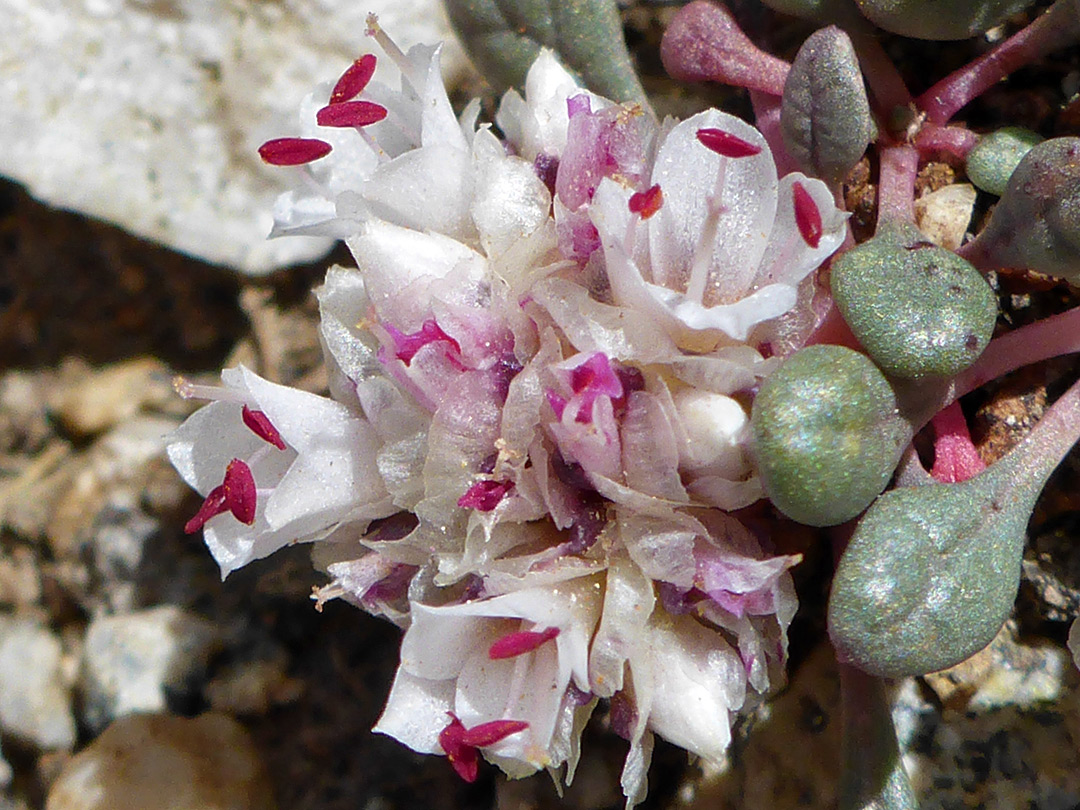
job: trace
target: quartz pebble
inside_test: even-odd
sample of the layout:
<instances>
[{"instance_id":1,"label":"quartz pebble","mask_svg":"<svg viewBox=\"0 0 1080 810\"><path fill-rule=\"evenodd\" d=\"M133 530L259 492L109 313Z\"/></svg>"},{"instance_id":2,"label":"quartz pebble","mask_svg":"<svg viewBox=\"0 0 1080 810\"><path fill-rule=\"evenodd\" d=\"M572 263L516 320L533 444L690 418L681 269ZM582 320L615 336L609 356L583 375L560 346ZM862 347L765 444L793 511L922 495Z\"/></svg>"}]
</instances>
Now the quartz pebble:
<instances>
[{"instance_id":1,"label":"quartz pebble","mask_svg":"<svg viewBox=\"0 0 1080 810\"><path fill-rule=\"evenodd\" d=\"M0 730L40 749L69 748L74 745L76 731L71 705L70 688L64 673L62 644L59 639L46 628L31 620L0 617Z\"/></svg>"},{"instance_id":2,"label":"quartz pebble","mask_svg":"<svg viewBox=\"0 0 1080 810\"><path fill-rule=\"evenodd\" d=\"M194 719L162 715L132 715L116 721L103 734L68 762L48 793L45 810L250 810L273 810L274 804L269 781L259 755L246 731L234 719L210 712Z\"/></svg>"},{"instance_id":3,"label":"quartz pebble","mask_svg":"<svg viewBox=\"0 0 1080 810\"><path fill-rule=\"evenodd\" d=\"M83 719L92 729L101 729L115 718L138 712L158 712L167 709L170 698L177 699L199 690L215 634L213 625L172 605L122 615L101 617L92 621L87 631L83 655L81 684L84 696Z\"/></svg>"}]
</instances>

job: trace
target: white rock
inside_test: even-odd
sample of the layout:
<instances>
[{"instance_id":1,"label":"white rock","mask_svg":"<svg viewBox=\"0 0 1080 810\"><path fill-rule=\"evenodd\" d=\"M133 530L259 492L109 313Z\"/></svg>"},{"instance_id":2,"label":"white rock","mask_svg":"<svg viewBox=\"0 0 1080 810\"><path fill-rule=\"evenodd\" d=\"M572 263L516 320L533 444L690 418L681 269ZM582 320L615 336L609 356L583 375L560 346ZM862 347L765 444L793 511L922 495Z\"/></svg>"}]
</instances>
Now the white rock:
<instances>
[{"instance_id":1,"label":"white rock","mask_svg":"<svg viewBox=\"0 0 1080 810\"><path fill-rule=\"evenodd\" d=\"M266 242L275 195L293 184L288 171L262 166L255 149L268 138L296 134L300 100L320 81L335 79L359 54L373 49L364 36L366 13L377 12L382 25L402 46L451 39L439 0L305 0L210 2L195 0L0 0L0 173L16 179L41 200L111 221L133 232L201 258L256 273L320 255L330 243L301 237ZM443 64L449 76L458 75L465 65L460 47L448 42Z\"/></svg>"},{"instance_id":2,"label":"white rock","mask_svg":"<svg viewBox=\"0 0 1080 810\"><path fill-rule=\"evenodd\" d=\"M76 729L71 706L71 692L63 671L61 641L47 629L30 620L0 618L0 727L4 732L42 749L69 748L74 745Z\"/></svg>"},{"instance_id":3,"label":"white rock","mask_svg":"<svg viewBox=\"0 0 1080 810\"><path fill-rule=\"evenodd\" d=\"M272 810L274 803L269 779L248 734L238 723L222 715L212 713L191 719L168 716L135 715L120 719L66 765L51 788L46 801L46 810L240 810Z\"/></svg>"},{"instance_id":4,"label":"white rock","mask_svg":"<svg viewBox=\"0 0 1080 810\"><path fill-rule=\"evenodd\" d=\"M159 712L167 709L169 695L182 695L199 686L215 636L213 625L174 606L168 605L129 614L100 617L93 620L88 629L83 650L82 677L84 721L93 728L101 729L115 718L137 712Z\"/></svg>"}]
</instances>

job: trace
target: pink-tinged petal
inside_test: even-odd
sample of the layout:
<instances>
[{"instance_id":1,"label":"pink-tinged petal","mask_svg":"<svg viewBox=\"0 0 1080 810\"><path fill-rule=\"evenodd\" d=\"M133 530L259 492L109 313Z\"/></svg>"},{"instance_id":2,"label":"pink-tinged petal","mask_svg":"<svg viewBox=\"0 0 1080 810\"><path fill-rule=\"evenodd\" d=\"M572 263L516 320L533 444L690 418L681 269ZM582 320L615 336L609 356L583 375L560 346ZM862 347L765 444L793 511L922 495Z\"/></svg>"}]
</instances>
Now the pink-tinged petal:
<instances>
[{"instance_id":1,"label":"pink-tinged petal","mask_svg":"<svg viewBox=\"0 0 1080 810\"><path fill-rule=\"evenodd\" d=\"M238 459L233 459L227 467L222 488L224 489L225 505L237 520L251 526L255 520L257 496L255 483L250 469L246 463Z\"/></svg>"},{"instance_id":2,"label":"pink-tinged petal","mask_svg":"<svg viewBox=\"0 0 1080 810\"><path fill-rule=\"evenodd\" d=\"M316 121L318 125L328 127L361 127L376 123L386 118L387 114L387 109L381 105L363 100L332 103L316 112Z\"/></svg>"},{"instance_id":3,"label":"pink-tinged petal","mask_svg":"<svg viewBox=\"0 0 1080 810\"><path fill-rule=\"evenodd\" d=\"M286 450L287 446L280 434L263 411L253 410L245 404L242 409L242 419L244 424L254 433L262 439L281 450Z\"/></svg>"},{"instance_id":4,"label":"pink-tinged petal","mask_svg":"<svg viewBox=\"0 0 1080 810\"><path fill-rule=\"evenodd\" d=\"M344 72L335 85L330 95L329 104L336 104L348 101L354 98L363 91L372 77L376 67L377 59L374 54L366 54L358 59Z\"/></svg>"},{"instance_id":5,"label":"pink-tinged petal","mask_svg":"<svg viewBox=\"0 0 1080 810\"><path fill-rule=\"evenodd\" d=\"M510 481L498 481L485 479L474 483L458 501L458 506L462 508L470 508L482 512L489 512L495 509L505 496L515 485Z\"/></svg>"},{"instance_id":6,"label":"pink-tinged petal","mask_svg":"<svg viewBox=\"0 0 1080 810\"><path fill-rule=\"evenodd\" d=\"M462 349L457 341L442 330L434 319L429 319L424 322L418 332L407 334L388 324L383 324L383 328L389 333L395 344L395 356L408 366L416 354L423 346L433 342L448 342L459 355Z\"/></svg>"},{"instance_id":7,"label":"pink-tinged petal","mask_svg":"<svg viewBox=\"0 0 1080 810\"><path fill-rule=\"evenodd\" d=\"M933 478L944 483L956 483L964 481L983 471L986 467L973 444L966 421L958 402L954 402L935 416L932 422L936 437L934 463L931 473Z\"/></svg>"},{"instance_id":8,"label":"pink-tinged petal","mask_svg":"<svg viewBox=\"0 0 1080 810\"><path fill-rule=\"evenodd\" d=\"M570 385L575 394L579 394L587 392L595 396L606 395L614 399L621 398L624 394L622 383L613 369L610 361L606 355L601 352L595 352L587 360L571 370Z\"/></svg>"},{"instance_id":9,"label":"pink-tinged petal","mask_svg":"<svg viewBox=\"0 0 1080 810\"><path fill-rule=\"evenodd\" d=\"M798 229L803 239L810 248L814 249L818 247L823 234L823 224L821 214L816 204L810 194L801 183L796 181L793 185L793 194L795 218Z\"/></svg>"},{"instance_id":10,"label":"pink-tinged petal","mask_svg":"<svg viewBox=\"0 0 1080 810\"><path fill-rule=\"evenodd\" d=\"M324 157L332 151L332 145L319 139L309 138L294 138L279 138L268 141L258 148L258 152L263 161L273 166L292 166L305 164Z\"/></svg>"},{"instance_id":11,"label":"pink-tinged petal","mask_svg":"<svg viewBox=\"0 0 1080 810\"><path fill-rule=\"evenodd\" d=\"M760 146L747 141L721 129L713 128L701 128L696 133L698 141L707 148L723 157L738 158L756 155L762 151Z\"/></svg>"},{"instance_id":12,"label":"pink-tinged petal","mask_svg":"<svg viewBox=\"0 0 1080 810\"><path fill-rule=\"evenodd\" d=\"M462 738L463 744L477 748L481 748L493 745L510 736L526 730L529 726L528 722L517 720L504 720L486 722L465 730Z\"/></svg>"},{"instance_id":13,"label":"pink-tinged petal","mask_svg":"<svg viewBox=\"0 0 1080 810\"><path fill-rule=\"evenodd\" d=\"M224 486L217 486L209 492L197 513L184 525L184 533L189 534L194 533L203 527L211 518L228 511Z\"/></svg>"},{"instance_id":14,"label":"pink-tinged petal","mask_svg":"<svg viewBox=\"0 0 1080 810\"><path fill-rule=\"evenodd\" d=\"M556 638L560 632L559 627L551 627L541 631L524 631L511 633L496 640L489 648L488 655L491 660L496 660L516 657L535 650L547 642Z\"/></svg>"},{"instance_id":15,"label":"pink-tinged petal","mask_svg":"<svg viewBox=\"0 0 1080 810\"><path fill-rule=\"evenodd\" d=\"M660 210L663 203L663 195L660 185L656 184L645 190L631 195L628 204L630 212L639 214L642 220L648 219Z\"/></svg>"}]
</instances>

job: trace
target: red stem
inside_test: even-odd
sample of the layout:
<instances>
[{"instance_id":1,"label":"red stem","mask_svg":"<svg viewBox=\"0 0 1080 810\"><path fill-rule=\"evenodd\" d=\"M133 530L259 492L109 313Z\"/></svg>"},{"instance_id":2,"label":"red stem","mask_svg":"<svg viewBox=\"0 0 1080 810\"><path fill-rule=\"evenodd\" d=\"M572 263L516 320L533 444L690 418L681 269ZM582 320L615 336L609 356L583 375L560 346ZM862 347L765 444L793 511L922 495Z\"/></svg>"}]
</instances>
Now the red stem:
<instances>
[{"instance_id":1,"label":"red stem","mask_svg":"<svg viewBox=\"0 0 1080 810\"><path fill-rule=\"evenodd\" d=\"M1021 67L1039 58L1069 45L1080 37L1080 16L1077 12L1075 0L1057 0L1045 14L992 50L941 80L916 99L917 107L925 112L930 123L943 124L950 120L960 109L989 88Z\"/></svg>"},{"instance_id":2,"label":"red stem","mask_svg":"<svg viewBox=\"0 0 1080 810\"><path fill-rule=\"evenodd\" d=\"M927 123L919 132L915 140L915 146L924 156L931 155L937 152L945 152L962 160L966 158L978 139L978 134L964 127L956 126L945 127Z\"/></svg>"},{"instance_id":3,"label":"red stem","mask_svg":"<svg viewBox=\"0 0 1080 810\"><path fill-rule=\"evenodd\" d=\"M878 195L878 208L877 229L885 222L903 222L914 223L914 188L918 165L918 154L914 147L904 145L886 147L881 150Z\"/></svg>"}]
</instances>

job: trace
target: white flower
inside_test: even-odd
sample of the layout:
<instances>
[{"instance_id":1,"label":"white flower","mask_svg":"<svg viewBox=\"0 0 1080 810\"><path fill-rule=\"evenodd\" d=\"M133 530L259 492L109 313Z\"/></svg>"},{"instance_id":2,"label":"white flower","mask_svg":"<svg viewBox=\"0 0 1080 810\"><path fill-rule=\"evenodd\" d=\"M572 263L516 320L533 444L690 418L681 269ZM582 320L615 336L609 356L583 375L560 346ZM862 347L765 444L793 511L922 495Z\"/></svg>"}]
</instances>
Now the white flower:
<instances>
[{"instance_id":1,"label":"white flower","mask_svg":"<svg viewBox=\"0 0 1080 810\"><path fill-rule=\"evenodd\" d=\"M207 501L187 528L201 528L224 573L296 540L319 540L315 560L332 578L315 599L343 598L406 627L400 666L378 730L421 752L443 754L463 778L474 779L481 755L512 776L563 768L572 779L582 728L598 697L611 700L612 724L632 742L622 783L631 804L642 797L655 733L706 758L719 759L729 742L731 718L781 681L795 599L789 571L799 557L772 555L728 512L752 504L762 493L747 456L747 401L777 361L766 358L765 336L782 314L808 318L795 290L841 242L846 221L823 185L798 174L779 179L765 140L753 127L715 109L681 123L658 124L641 107L617 105L579 89L551 53L543 52L527 76L525 97L508 92L496 116L505 140L477 120L476 102L456 120L438 76L438 49L418 47L403 55L372 21L374 38L403 71L400 91L372 81L375 57L360 58L334 87L320 87L304 104L300 137L270 141L261 151L268 163L299 165L304 187L279 201L277 231L331 234L346 240L358 268L333 268L317 293L332 400L274 385L243 369L223 373L225 389L183 388L214 401L185 422L169 444L170 459Z\"/></svg>"}]
</instances>

